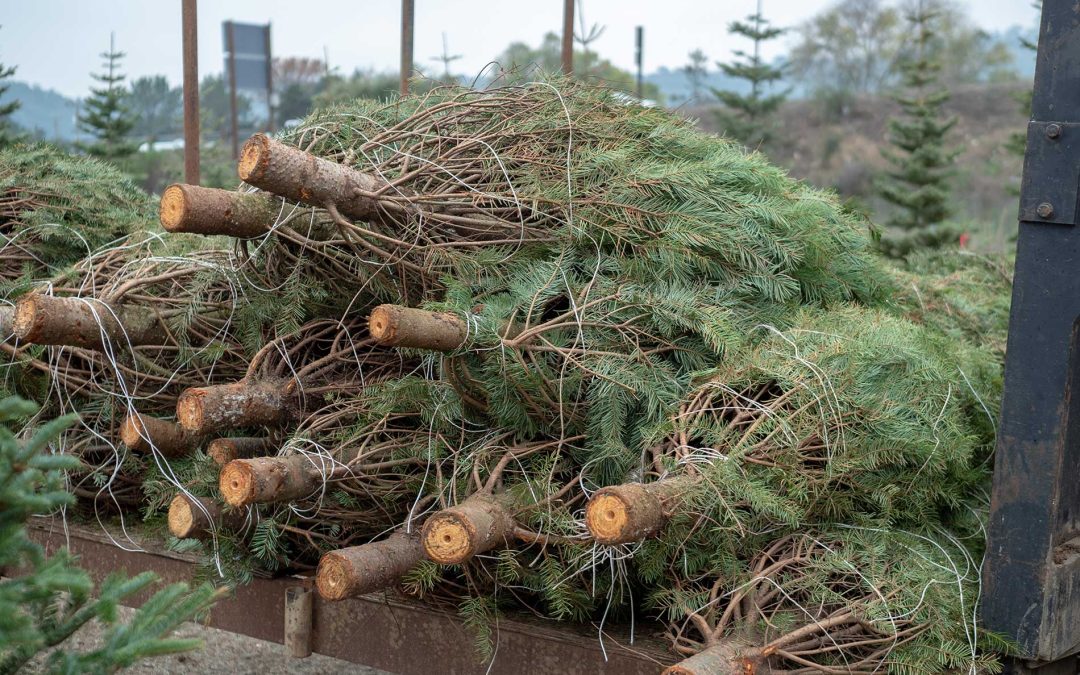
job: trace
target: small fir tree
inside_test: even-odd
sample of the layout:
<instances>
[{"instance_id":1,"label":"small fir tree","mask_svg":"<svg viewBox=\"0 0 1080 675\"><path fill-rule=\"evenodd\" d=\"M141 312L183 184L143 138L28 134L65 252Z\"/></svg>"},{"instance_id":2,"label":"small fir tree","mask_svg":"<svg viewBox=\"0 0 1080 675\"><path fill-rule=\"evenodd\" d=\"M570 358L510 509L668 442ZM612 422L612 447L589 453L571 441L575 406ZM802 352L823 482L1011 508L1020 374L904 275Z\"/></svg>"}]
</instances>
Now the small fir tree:
<instances>
[{"instance_id":1,"label":"small fir tree","mask_svg":"<svg viewBox=\"0 0 1080 675\"><path fill-rule=\"evenodd\" d=\"M899 209L887 224L903 234L882 237L881 246L886 253L900 258L916 248L937 248L956 239L956 233L942 224L951 216L949 180L952 174L952 165L959 151L945 147L947 135L957 122L956 117L945 117L942 108L950 93L939 84L940 64L930 57L930 46L935 36L934 24L939 13L920 0L907 17L915 37L914 52L901 64L906 92L895 97L903 111L903 116L889 120L889 141L895 150L887 149L882 152L893 167L879 183L879 195Z\"/></svg>"},{"instance_id":2,"label":"small fir tree","mask_svg":"<svg viewBox=\"0 0 1080 675\"><path fill-rule=\"evenodd\" d=\"M741 50L734 51L736 60L728 64L717 62L718 67L728 76L749 82L750 92L745 94L730 90L711 89L714 94L725 107L717 114L717 120L727 135L738 140L748 147L757 147L769 141L771 137L769 118L779 107L787 97L789 91L767 94L766 90L784 77L784 67L764 62L761 53L762 44L781 36L786 30L772 26L763 16L761 0L759 0L756 13L742 22L735 21L729 25L729 33L753 40L753 53L749 54Z\"/></svg>"},{"instance_id":3,"label":"small fir tree","mask_svg":"<svg viewBox=\"0 0 1080 675\"><path fill-rule=\"evenodd\" d=\"M13 144L19 137L10 118L13 113L20 108L21 102L17 100L3 102L4 96L10 87L10 83L5 85L4 80L8 79L17 71L15 66L6 67L0 62L0 147Z\"/></svg>"},{"instance_id":4,"label":"small fir tree","mask_svg":"<svg viewBox=\"0 0 1080 675\"><path fill-rule=\"evenodd\" d=\"M76 566L73 556L64 549L47 558L41 546L28 538L24 524L33 514L48 513L74 501L63 487L63 471L79 468L77 457L49 452L55 438L75 420L70 415L42 425L28 440L20 441L13 430L19 420L29 419L38 410L34 404L15 398L0 399L0 516L0 569L27 570L0 581L0 675L18 672L41 651L59 646L48 658L47 672L80 673L110 673L147 657L189 650L198 646L197 640L164 637L179 625L208 608L219 595L207 585L189 593L185 584L175 584L156 592L126 624L117 621L117 606L122 600L151 586L157 578L148 571L132 578L113 573L96 590L88 574ZM63 649L64 641L93 618L103 620L108 627L100 647L88 652L74 652Z\"/></svg>"},{"instance_id":5,"label":"small fir tree","mask_svg":"<svg viewBox=\"0 0 1080 675\"><path fill-rule=\"evenodd\" d=\"M114 36L110 36L110 50L100 55L105 61L103 74L92 74L93 78L104 85L100 88L91 89L92 95L84 103L86 112L78 118L79 127L95 139L92 143L79 145L81 149L91 155L112 160L123 159L135 153L136 145L129 137L135 125L135 119L126 102L128 93L123 84L126 75L119 73L120 63L125 53L116 51Z\"/></svg>"},{"instance_id":6,"label":"small fir tree","mask_svg":"<svg viewBox=\"0 0 1080 675\"><path fill-rule=\"evenodd\" d=\"M696 103L701 101L702 95L705 85L705 81L708 75L707 56L701 49L696 49L688 54L689 61L682 69L689 83L691 91L689 101Z\"/></svg>"}]
</instances>

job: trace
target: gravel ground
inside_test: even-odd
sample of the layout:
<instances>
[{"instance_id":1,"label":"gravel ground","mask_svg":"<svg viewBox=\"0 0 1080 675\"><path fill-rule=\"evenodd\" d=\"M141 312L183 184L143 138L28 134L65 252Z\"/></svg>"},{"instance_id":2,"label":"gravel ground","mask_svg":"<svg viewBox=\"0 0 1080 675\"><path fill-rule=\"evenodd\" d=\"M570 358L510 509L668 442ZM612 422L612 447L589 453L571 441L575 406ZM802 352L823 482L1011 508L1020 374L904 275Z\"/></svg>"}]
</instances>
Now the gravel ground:
<instances>
[{"instance_id":1,"label":"gravel ground","mask_svg":"<svg viewBox=\"0 0 1080 675\"><path fill-rule=\"evenodd\" d=\"M189 622L182 625L174 634L178 637L196 637L204 641L204 647L193 652L144 660L121 672L142 675L169 673L194 673L210 675L262 675L347 673L358 675L390 675L383 671L316 654L303 659L292 659L281 645ZM102 625L95 621L83 628L66 645L67 649L85 650L94 648L99 644L103 633ZM25 671L32 673L43 672L44 657L40 657ZM125 619L131 615L132 610L121 607L121 616Z\"/></svg>"}]
</instances>

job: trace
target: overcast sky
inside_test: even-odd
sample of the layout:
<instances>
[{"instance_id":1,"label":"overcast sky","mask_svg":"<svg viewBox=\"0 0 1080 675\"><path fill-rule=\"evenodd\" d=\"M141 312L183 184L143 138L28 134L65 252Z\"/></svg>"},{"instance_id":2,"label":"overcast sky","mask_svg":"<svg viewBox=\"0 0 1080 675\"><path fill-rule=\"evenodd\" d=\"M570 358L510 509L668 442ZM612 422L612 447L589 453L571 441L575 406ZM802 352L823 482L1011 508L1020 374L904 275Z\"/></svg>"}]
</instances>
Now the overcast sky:
<instances>
[{"instance_id":1,"label":"overcast sky","mask_svg":"<svg viewBox=\"0 0 1080 675\"><path fill-rule=\"evenodd\" d=\"M124 68L130 78L161 73L178 85L181 75L180 0L0 0L0 63L18 66L17 79L57 90L71 97L85 96L92 83L89 73L100 69L98 54L108 48L110 31L115 31L118 48L127 53ZM399 58L400 0L199 0L199 47L201 75L222 71L222 20L272 24L272 45L275 56L306 56L320 58L327 52L331 66L347 73L358 67L397 71ZM627 70L633 69L633 37L635 25L645 26L645 71L684 65L689 51L701 47L712 60L728 58L732 49L746 46L731 42L725 32L728 22L754 12L755 0L578 0L588 24L606 25L605 32L594 49ZM558 0L416 0L415 63L419 69L442 70L432 58L442 53L442 33L446 32L451 53L464 56L454 64L457 72L475 75L510 42L523 41L536 46L545 32L561 30L562 1ZM978 24L989 30L1005 29L1013 25L1034 26L1037 18L1029 0L962 0ZM834 0L764 0L764 14L782 27L799 24L831 4ZM775 45L773 52L783 51L786 45Z\"/></svg>"}]
</instances>

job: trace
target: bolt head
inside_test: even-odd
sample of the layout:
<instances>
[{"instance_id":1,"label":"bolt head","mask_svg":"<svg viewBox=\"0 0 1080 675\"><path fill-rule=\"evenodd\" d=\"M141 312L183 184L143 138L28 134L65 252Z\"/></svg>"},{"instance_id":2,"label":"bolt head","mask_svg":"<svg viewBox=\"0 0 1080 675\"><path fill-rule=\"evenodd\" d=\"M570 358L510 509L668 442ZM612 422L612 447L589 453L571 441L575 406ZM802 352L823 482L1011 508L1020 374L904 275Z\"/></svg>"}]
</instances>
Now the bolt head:
<instances>
[{"instance_id":1,"label":"bolt head","mask_svg":"<svg viewBox=\"0 0 1080 675\"><path fill-rule=\"evenodd\" d=\"M1040 204L1037 208L1037 213L1040 217L1045 219L1053 216L1054 212L1054 207L1049 203L1045 202Z\"/></svg>"},{"instance_id":2,"label":"bolt head","mask_svg":"<svg viewBox=\"0 0 1080 675\"><path fill-rule=\"evenodd\" d=\"M1060 137L1062 130L1061 125L1054 123L1047 125L1045 130L1046 136L1051 139L1056 139Z\"/></svg>"}]
</instances>

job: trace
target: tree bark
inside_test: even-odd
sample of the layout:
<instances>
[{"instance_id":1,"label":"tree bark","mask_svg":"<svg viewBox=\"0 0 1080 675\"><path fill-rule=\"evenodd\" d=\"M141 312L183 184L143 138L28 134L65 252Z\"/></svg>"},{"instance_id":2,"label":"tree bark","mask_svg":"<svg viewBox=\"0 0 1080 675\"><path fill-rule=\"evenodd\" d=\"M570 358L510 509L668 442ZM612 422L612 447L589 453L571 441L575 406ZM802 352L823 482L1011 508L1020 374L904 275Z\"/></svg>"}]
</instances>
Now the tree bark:
<instances>
[{"instance_id":1,"label":"tree bark","mask_svg":"<svg viewBox=\"0 0 1080 675\"><path fill-rule=\"evenodd\" d=\"M163 456L171 458L192 454L201 439L198 435L189 433L176 424L168 421L135 413L126 417L121 425L120 436L121 442L134 453L149 454L155 447Z\"/></svg>"},{"instance_id":2,"label":"tree bark","mask_svg":"<svg viewBox=\"0 0 1080 675\"><path fill-rule=\"evenodd\" d=\"M207 453L217 465L223 466L236 459L245 459L265 455L272 450L273 444L270 439L258 437L234 437L230 438L221 438L211 441L207 447Z\"/></svg>"},{"instance_id":3,"label":"tree bark","mask_svg":"<svg viewBox=\"0 0 1080 675\"><path fill-rule=\"evenodd\" d=\"M724 639L693 656L665 669L661 675L767 675L773 671L767 661L763 660L760 654L746 643L740 640Z\"/></svg>"},{"instance_id":4,"label":"tree bark","mask_svg":"<svg viewBox=\"0 0 1080 675\"><path fill-rule=\"evenodd\" d=\"M42 345L62 345L102 351L106 343L123 346L158 345L168 344L168 333L156 315L149 309L121 305L114 308L96 299L52 296L34 293L22 296L17 302L13 323L14 332L19 341Z\"/></svg>"},{"instance_id":5,"label":"tree bark","mask_svg":"<svg viewBox=\"0 0 1080 675\"><path fill-rule=\"evenodd\" d=\"M171 534L180 539L208 537L213 530L237 531L242 528L247 515L240 511L227 512L214 500L207 498L194 498L179 492L170 503L168 514L168 527Z\"/></svg>"},{"instance_id":6,"label":"tree bark","mask_svg":"<svg viewBox=\"0 0 1080 675\"><path fill-rule=\"evenodd\" d=\"M511 538L515 525L513 518L508 509L496 499L486 494L477 494L470 497L463 503L435 514L426 521L421 534L421 539L425 553L432 561L442 564L457 564L465 562L476 555L493 549L506 543Z\"/></svg>"},{"instance_id":7,"label":"tree bark","mask_svg":"<svg viewBox=\"0 0 1080 675\"><path fill-rule=\"evenodd\" d=\"M677 477L646 484L634 483L602 488L595 493L587 505L585 519L586 525L595 540L603 544L617 544L641 541L663 529L678 506L682 497L697 481L693 477Z\"/></svg>"},{"instance_id":8,"label":"tree bark","mask_svg":"<svg viewBox=\"0 0 1080 675\"><path fill-rule=\"evenodd\" d=\"M292 381L274 381L252 382L242 381L229 384L186 389L179 397L177 403L177 420L181 427L192 433L205 434L212 432L254 426L275 426L287 423L299 414L299 406Z\"/></svg>"},{"instance_id":9,"label":"tree bark","mask_svg":"<svg viewBox=\"0 0 1080 675\"><path fill-rule=\"evenodd\" d=\"M176 233L190 233L202 235L225 235L240 238L253 238L269 231L276 219L280 205L279 201L264 193L247 193L182 184L173 184L166 188L161 198L159 215L161 224L166 231Z\"/></svg>"},{"instance_id":10,"label":"tree bark","mask_svg":"<svg viewBox=\"0 0 1080 675\"><path fill-rule=\"evenodd\" d=\"M320 561L316 575L316 587L322 599L334 601L367 594L397 585L403 576L416 566L424 558L424 549L418 536L395 532L384 540L338 550L325 554Z\"/></svg>"},{"instance_id":11,"label":"tree bark","mask_svg":"<svg viewBox=\"0 0 1080 675\"><path fill-rule=\"evenodd\" d=\"M265 457L233 460L222 468L219 479L219 489L226 502L233 506L291 501L311 495L323 482L323 476L309 458L303 455L284 457Z\"/></svg>"},{"instance_id":12,"label":"tree bark","mask_svg":"<svg viewBox=\"0 0 1080 675\"><path fill-rule=\"evenodd\" d=\"M436 312L390 304L385 304L374 308L369 317L369 333L380 345L416 348L447 352L459 348L464 342L468 332L466 322L456 315L448 312Z\"/></svg>"},{"instance_id":13,"label":"tree bark","mask_svg":"<svg viewBox=\"0 0 1080 675\"><path fill-rule=\"evenodd\" d=\"M320 158L259 133L251 137L244 145L238 167L239 178L249 184L291 200L323 207L334 206L341 215L360 220L371 219L376 213L376 201L362 194L376 191L385 184L382 180L335 162Z\"/></svg>"},{"instance_id":14,"label":"tree bark","mask_svg":"<svg viewBox=\"0 0 1080 675\"><path fill-rule=\"evenodd\" d=\"M14 336L14 307L4 305L0 307L0 343Z\"/></svg>"}]
</instances>

